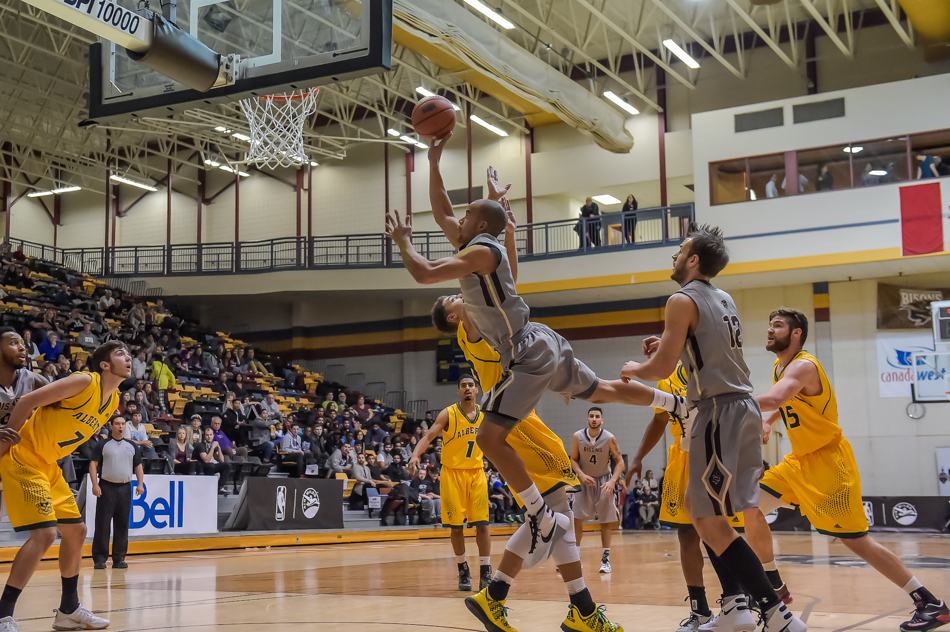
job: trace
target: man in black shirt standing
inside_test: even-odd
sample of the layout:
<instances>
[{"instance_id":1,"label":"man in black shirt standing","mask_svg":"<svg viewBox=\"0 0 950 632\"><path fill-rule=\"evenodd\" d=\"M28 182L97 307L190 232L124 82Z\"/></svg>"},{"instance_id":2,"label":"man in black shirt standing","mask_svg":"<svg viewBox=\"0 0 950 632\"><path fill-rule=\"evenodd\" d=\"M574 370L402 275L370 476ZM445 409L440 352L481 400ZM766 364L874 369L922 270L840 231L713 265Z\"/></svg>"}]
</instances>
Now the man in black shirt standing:
<instances>
[{"instance_id":1,"label":"man in black shirt standing","mask_svg":"<svg viewBox=\"0 0 950 632\"><path fill-rule=\"evenodd\" d=\"M427 522L430 524L441 520L441 498L438 493L437 484L429 475L431 466L426 467L419 467L409 487L415 491L421 504L422 512L428 512ZM425 514L420 513L420 517Z\"/></svg>"},{"instance_id":2,"label":"man in black shirt standing","mask_svg":"<svg viewBox=\"0 0 950 632\"><path fill-rule=\"evenodd\" d=\"M110 528L113 534L112 556L114 569L124 569L128 567L125 559L128 549L129 522L132 496L129 484L134 473L137 481L136 496L145 492L143 480L144 470L139 448L124 436L126 422L123 417L114 417L111 422L111 435L109 440L98 443L95 447L93 457L89 465L89 472L93 494L98 498L95 519L95 531L92 548L95 569L105 569L109 553Z\"/></svg>"},{"instance_id":3,"label":"man in black shirt standing","mask_svg":"<svg viewBox=\"0 0 950 632\"><path fill-rule=\"evenodd\" d=\"M599 207L590 196L585 199L585 205L581 207L580 212L581 219L578 225L580 232L586 230L586 242L588 247L599 247L601 244L601 222L600 218ZM585 228L583 219L587 219ZM581 249L584 245L582 240Z\"/></svg>"}]
</instances>

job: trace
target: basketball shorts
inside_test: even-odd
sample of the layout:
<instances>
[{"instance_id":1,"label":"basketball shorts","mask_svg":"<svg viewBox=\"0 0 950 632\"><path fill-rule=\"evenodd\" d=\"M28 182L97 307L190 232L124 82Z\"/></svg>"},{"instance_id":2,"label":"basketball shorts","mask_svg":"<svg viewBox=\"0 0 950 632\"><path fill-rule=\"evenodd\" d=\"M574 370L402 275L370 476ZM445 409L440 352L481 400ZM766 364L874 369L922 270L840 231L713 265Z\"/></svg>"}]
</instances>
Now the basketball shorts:
<instances>
[{"instance_id":1,"label":"basketball shorts","mask_svg":"<svg viewBox=\"0 0 950 632\"><path fill-rule=\"evenodd\" d=\"M500 381L485 394L482 401L483 411L493 413L485 420L501 424L510 429L525 418L535 409L543 394L548 390L558 394L566 402L572 398L587 399L595 390L599 381L595 373L586 365L575 357L570 344L561 336L546 326L537 323L529 322L520 333L510 352L511 360ZM502 364L506 365L503 353Z\"/></svg>"},{"instance_id":2,"label":"basketball shorts","mask_svg":"<svg viewBox=\"0 0 950 632\"><path fill-rule=\"evenodd\" d=\"M691 518L732 515L759 506L759 480L763 469L761 448L762 422L759 405L752 396L742 393L731 393L700 401L695 413L688 455L688 477L687 492Z\"/></svg>"},{"instance_id":3,"label":"basketball shorts","mask_svg":"<svg viewBox=\"0 0 950 632\"><path fill-rule=\"evenodd\" d=\"M868 523L862 499L860 477L852 449L848 441L842 436L839 441L805 455L787 454L782 462L766 471L760 483L761 489L775 499L763 497L761 508L767 514L781 505L799 506L801 512L821 534L842 538L858 538L868 533Z\"/></svg>"},{"instance_id":4,"label":"basketball shorts","mask_svg":"<svg viewBox=\"0 0 950 632\"><path fill-rule=\"evenodd\" d=\"M443 467L441 477L442 525L454 528L462 528L467 520L468 526L488 525L489 521L489 504L487 480L482 469L459 469Z\"/></svg>"},{"instance_id":5,"label":"basketball shorts","mask_svg":"<svg viewBox=\"0 0 950 632\"><path fill-rule=\"evenodd\" d=\"M62 475L62 470L56 462L42 463L20 446L13 446L0 459L0 476L3 482L3 495L8 516L15 531L19 532L54 526L58 524L81 523L83 520L72 492Z\"/></svg>"},{"instance_id":6,"label":"basketball shorts","mask_svg":"<svg viewBox=\"0 0 950 632\"><path fill-rule=\"evenodd\" d=\"M561 439L548 428L535 412L531 411L529 415L514 428L507 436L507 442L525 462L529 475L543 496L546 496L555 490L563 487L570 491L578 491L580 486L579 480L574 472ZM512 492L516 501L522 504L516 493Z\"/></svg>"},{"instance_id":7,"label":"basketball shorts","mask_svg":"<svg viewBox=\"0 0 950 632\"><path fill-rule=\"evenodd\" d=\"M596 517L600 524L620 522L619 501L619 486L615 486L612 493L604 493L601 486L611 478L610 473L602 476L594 478L595 484L590 486L582 485L580 491L574 495L572 508L576 520L591 520Z\"/></svg>"},{"instance_id":8,"label":"basketball shorts","mask_svg":"<svg viewBox=\"0 0 950 632\"><path fill-rule=\"evenodd\" d=\"M691 526L692 522L685 506L685 496L688 480L688 453L674 444L669 447L668 460L664 476L660 512L660 523L664 526L672 528ZM744 517L741 512L730 518L730 525L739 530L744 530Z\"/></svg>"}]
</instances>

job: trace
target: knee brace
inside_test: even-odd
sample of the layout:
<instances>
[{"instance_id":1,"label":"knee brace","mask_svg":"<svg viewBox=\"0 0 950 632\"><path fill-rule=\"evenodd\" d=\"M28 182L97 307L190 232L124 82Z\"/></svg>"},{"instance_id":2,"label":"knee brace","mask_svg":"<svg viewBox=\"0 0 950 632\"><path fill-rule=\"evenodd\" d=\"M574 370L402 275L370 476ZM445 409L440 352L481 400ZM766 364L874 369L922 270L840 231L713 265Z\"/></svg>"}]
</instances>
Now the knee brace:
<instances>
[{"instance_id":1,"label":"knee brace","mask_svg":"<svg viewBox=\"0 0 950 632\"><path fill-rule=\"evenodd\" d=\"M505 548L523 560L527 557L531 547L531 533L529 523L525 523L520 526L508 541Z\"/></svg>"}]
</instances>

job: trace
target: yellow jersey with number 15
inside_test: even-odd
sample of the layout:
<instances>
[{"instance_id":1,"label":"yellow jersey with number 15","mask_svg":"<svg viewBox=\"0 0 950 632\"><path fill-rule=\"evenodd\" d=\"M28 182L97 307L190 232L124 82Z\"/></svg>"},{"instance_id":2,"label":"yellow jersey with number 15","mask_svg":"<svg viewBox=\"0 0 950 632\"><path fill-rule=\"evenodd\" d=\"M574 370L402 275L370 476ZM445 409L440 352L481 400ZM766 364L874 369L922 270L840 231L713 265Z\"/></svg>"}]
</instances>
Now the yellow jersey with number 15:
<instances>
[{"instance_id":1,"label":"yellow jersey with number 15","mask_svg":"<svg viewBox=\"0 0 950 632\"><path fill-rule=\"evenodd\" d=\"M838 412L835 394L819 361L812 355L804 351L799 351L790 362L801 360L813 363L818 371L822 391L818 396L806 396L800 393L778 409L785 424L792 451L796 456L803 456L813 452L837 440L842 435L838 420ZM777 358L773 370L773 384L781 380L784 374Z\"/></svg>"},{"instance_id":2,"label":"yellow jersey with number 15","mask_svg":"<svg viewBox=\"0 0 950 632\"><path fill-rule=\"evenodd\" d=\"M682 363L678 363L673 373L667 379L659 381L657 385L657 389L674 395L686 396L687 383L688 377ZM670 433L674 440L674 445L680 447L683 436L685 432L681 421L671 415L669 422L669 427ZM668 412L661 408L655 408L655 412L660 413Z\"/></svg>"},{"instance_id":3,"label":"yellow jersey with number 15","mask_svg":"<svg viewBox=\"0 0 950 632\"><path fill-rule=\"evenodd\" d=\"M449 420L447 425L443 432L443 442L441 463L445 467L453 469L476 469L481 470L483 466L483 453L476 443L477 432L484 416L479 407L476 406L475 419L470 419L461 408L460 404L456 404L447 408Z\"/></svg>"},{"instance_id":4,"label":"yellow jersey with number 15","mask_svg":"<svg viewBox=\"0 0 950 632\"><path fill-rule=\"evenodd\" d=\"M118 407L119 399L118 393L114 392L103 397L100 373L79 372L75 375L88 375L93 379L78 395L61 400L59 408L45 406L37 408L31 417L20 430L21 440L17 447L18 451L28 453L41 462L53 463L71 453L103 427Z\"/></svg>"}]
</instances>

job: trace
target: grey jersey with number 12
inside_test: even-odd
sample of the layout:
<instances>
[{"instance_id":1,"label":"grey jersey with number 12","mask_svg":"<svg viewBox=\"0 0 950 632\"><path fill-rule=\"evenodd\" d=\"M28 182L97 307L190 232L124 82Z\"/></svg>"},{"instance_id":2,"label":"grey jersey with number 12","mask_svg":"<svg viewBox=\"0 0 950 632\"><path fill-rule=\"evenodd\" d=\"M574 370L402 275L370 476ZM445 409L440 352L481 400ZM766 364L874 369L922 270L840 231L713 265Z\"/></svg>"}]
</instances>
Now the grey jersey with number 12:
<instances>
[{"instance_id":1,"label":"grey jersey with number 12","mask_svg":"<svg viewBox=\"0 0 950 632\"><path fill-rule=\"evenodd\" d=\"M742 348L742 331L737 309L731 295L704 281L694 280L682 287L679 293L686 295L696 304L699 314L699 322L694 332L688 337L680 359L688 372L687 399L694 405L702 400L729 393L751 393L753 389L750 379L750 372L744 359Z\"/></svg>"},{"instance_id":2,"label":"grey jersey with number 12","mask_svg":"<svg viewBox=\"0 0 950 632\"><path fill-rule=\"evenodd\" d=\"M581 467L583 473L594 478L598 478L610 474L610 453L609 446L612 433L602 429L599 435L592 440L589 433L589 428L584 428L575 433L578 441L579 451L579 459L578 463Z\"/></svg>"},{"instance_id":3,"label":"grey jersey with number 12","mask_svg":"<svg viewBox=\"0 0 950 632\"><path fill-rule=\"evenodd\" d=\"M0 386L0 427L6 426L9 420L9 416L17 402L21 397L30 393L47 384L49 382L43 377L25 368L21 368L16 371L14 384L10 387L6 387Z\"/></svg>"},{"instance_id":4,"label":"grey jersey with number 12","mask_svg":"<svg viewBox=\"0 0 950 632\"><path fill-rule=\"evenodd\" d=\"M490 248L494 253L498 262L497 270L487 275L469 274L459 279L466 313L485 340L500 354L503 367L507 367L511 360L512 339L522 330L529 321L530 310L522 298L518 296L506 250L494 237L484 233L478 235L460 250L456 257L465 257L467 249L480 245Z\"/></svg>"}]
</instances>

